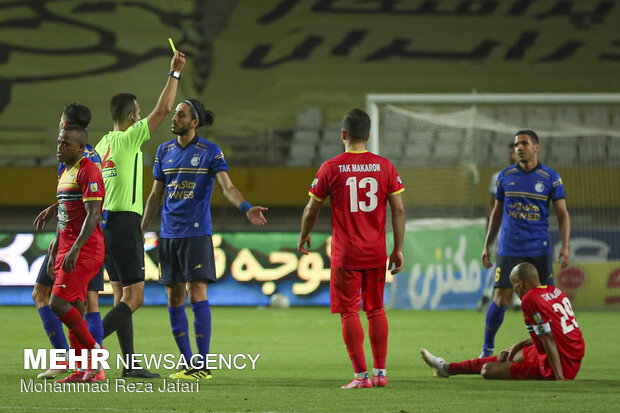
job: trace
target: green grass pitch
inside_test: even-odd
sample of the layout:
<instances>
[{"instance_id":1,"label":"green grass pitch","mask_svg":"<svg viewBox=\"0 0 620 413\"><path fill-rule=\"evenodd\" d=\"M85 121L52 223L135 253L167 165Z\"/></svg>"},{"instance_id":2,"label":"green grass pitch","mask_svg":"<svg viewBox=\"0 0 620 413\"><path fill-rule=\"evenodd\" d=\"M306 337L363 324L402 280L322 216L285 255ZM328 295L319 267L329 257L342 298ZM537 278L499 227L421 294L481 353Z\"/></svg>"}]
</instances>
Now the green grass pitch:
<instances>
[{"instance_id":1,"label":"green grass pitch","mask_svg":"<svg viewBox=\"0 0 620 413\"><path fill-rule=\"evenodd\" d=\"M266 411L271 412L502 412L610 412L620 410L620 376L618 357L620 346L620 312L576 312L586 343L586 355L576 382L535 382L489 381L475 375L436 379L419 357L419 348L423 346L452 362L478 356L482 339L484 314L473 311L388 311L390 330L387 372L389 381L388 387L346 391L338 388L352 379L352 371L341 336L339 316L329 314L328 308L307 308L283 310L248 308L212 308L213 328L211 353L261 353L255 369L214 371L213 380L201 381L198 393L121 393L112 388L119 375L117 370L106 371L111 383L110 393L28 393L20 391L21 379L35 377L38 371L23 370L23 348L46 348L49 343L42 329L35 307L0 307L0 316L3 321L0 343L0 412L57 412L67 410L81 412L199 412L203 411L226 412ZM141 308L134 317L136 351L140 353L176 353L177 349L170 332L167 309L163 307ZM508 312L497 339L497 348L504 348L527 336L520 313ZM103 343L113 354L119 351L116 337L112 336ZM372 366L370 347L367 338L365 343L367 362ZM162 383L160 379L152 381L155 389ZM163 377L171 372L159 369ZM367 324L361 312L365 332Z\"/></svg>"}]
</instances>

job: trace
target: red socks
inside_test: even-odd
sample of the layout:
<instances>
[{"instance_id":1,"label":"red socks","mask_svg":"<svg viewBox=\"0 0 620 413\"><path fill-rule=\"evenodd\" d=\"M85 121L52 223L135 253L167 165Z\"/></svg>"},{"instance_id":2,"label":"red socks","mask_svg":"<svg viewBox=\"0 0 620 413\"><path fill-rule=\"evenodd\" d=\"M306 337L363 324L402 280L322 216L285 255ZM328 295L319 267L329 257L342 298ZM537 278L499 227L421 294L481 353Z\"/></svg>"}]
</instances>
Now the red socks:
<instances>
[{"instance_id":1,"label":"red socks","mask_svg":"<svg viewBox=\"0 0 620 413\"><path fill-rule=\"evenodd\" d=\"M386 363L388 336L388 324L384 309L369 311L367 314L369 325L369 334L374 360L374 368L379 369L385 369Z\"/></svg>"},{"instance_id":2,"label":"red socks","mask_svg":"<svg viewBox=\"0 0 620 413\"><path fill-rule=\"evenodd\" d=\"M450 375L463 374L480 374L483 365L489 362L494 362L498 361L498 356L491 356L493 357L488 357L469 360L461 362L454 363L450 363L448 367L448 371Z\"/></svg>"},{"instance_id":3,"label":"red socks","mask_svg":"<svg viewBox=\"0 0 620 413\"><path fill-rule=\"evenodd\" d=\"M344 341L352 363L353 367L355 373L362 373L367 371L367 370L363 346L364 334L360 319L358 313L341 313L342 329Z\"/></svg>"},{"instance_id":4,"label":"red socks","mask_svg":"<svg viewBox=\"0 0 620 413\"><path fill-rule=\"evenodd\" d=\"M87 328L87 324L78 310L74 306L68 312L59 318L68 328L70 331L70 336L69 336L72 347L78 350L78 347L74 347L74 342L78 341L82 344L82 348L91 349L95 348L96 341L92 336ZM72 341L72 335L74 338Z\"/></svg>"}]
</instances>

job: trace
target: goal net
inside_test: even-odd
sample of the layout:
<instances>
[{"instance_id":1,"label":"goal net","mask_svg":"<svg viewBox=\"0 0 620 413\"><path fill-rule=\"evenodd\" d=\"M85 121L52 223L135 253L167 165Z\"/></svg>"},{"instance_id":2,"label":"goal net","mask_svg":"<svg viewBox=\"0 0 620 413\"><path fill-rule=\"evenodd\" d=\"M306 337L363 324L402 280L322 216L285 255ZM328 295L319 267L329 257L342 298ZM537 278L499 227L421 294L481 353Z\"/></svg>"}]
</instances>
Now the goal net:
<instances>
[{"instance_id":1,"label":"goal net","mask_svg":"<svg viewBox=\"0 0 620 413\"><path fill-rule=\"evenodd\" d=\"M539 161L558 171L566 187L567 201L573 229L620 227L620 132L620 94L475 94L471 95L367 95L367 106L372 122L370 149L393 161L406 188L403 194L408 220L427 218L475 218L485 216L491 199L489 190L492 174L509 165L509 145L513 142L515 132L521 129L532 129L540 136ZM556 220L552 218L550 222L553 226Z\"/></svg>"}]
</instances>

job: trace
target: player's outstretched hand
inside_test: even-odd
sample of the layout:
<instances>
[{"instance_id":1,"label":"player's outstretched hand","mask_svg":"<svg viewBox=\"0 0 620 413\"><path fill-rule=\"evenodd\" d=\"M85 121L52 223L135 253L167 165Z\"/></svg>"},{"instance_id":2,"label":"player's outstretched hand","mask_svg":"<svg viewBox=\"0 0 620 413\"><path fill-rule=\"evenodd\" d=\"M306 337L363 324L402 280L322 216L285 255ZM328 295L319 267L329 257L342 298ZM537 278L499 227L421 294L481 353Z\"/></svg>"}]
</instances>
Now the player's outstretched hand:
<instances>
[{"instance_id":1,"label":"player's outstretched hand","mask_svg":"<svg viewBox=\"0 0 620 413\"><path fill-rule=\"evenodd\" d=\"M36 230L42 230L45 226L49 220L56 212L56 203L40 212L34 220L33 225Z\"/></svg>"},{"instance_id":2,"label":"player's outstretched hand","mask_svg":"<svg viewBox=\"0 0 620 413\"><path fill-rule=\"evenodd\" d=\"M394 251L390 254L388 268L391 272L391 274L395 274L401 271L402 269L404 264L404 260L403 256L402 251Z\"/></svg>"},{"instance_id":3,"label":"player's outstretched hand","mask_svg":"<svg viewBox=\"0 0 620 413\"><path fill-rule=\"evenodd\" d=\"M307 255L309 251L308 252L308 248L311 248L311 237L309 234L304 238L303 239L300 233L300 237L297 243L298 247L298 249L302 254ZM307 243L307 247L306 249L306 245Z\"/></svg>"},{"instance_id":4,"label":"player's outstretched hand","mask_svg":"<svg viewBox=\"0 0 620 413\"><path fill-rule=\"evenodd\" d=\"M180 72L183 70L185 63L185 57L184 53L180 51L176 51L171 61L171 66L170 64L171 71L176 71Z\"/></svg>"},{"instance_id":5,"label":"player's outstretched hand","mask_svg":"<svg viewBox=\"0 0 620 413\"><path fill-rule=\"evenodd\" d=\"M488 269L492 267L492 263L490 257L490 249L486 244L483 250L481 258L483 266Z\"/></svg>"},{"instance_id":6,"label":"player's outstretched hand","mask_svg":"<svg viewBox=\"0 0 620 413\"><path fill-rule=\"evenodd\" d=\"M570 261L570 252L568 247L563 246L560 251L558 257L558 261L562 262L561 263L561 267L562 269L568 266Z\"/></svg>"},{"instance_id":7,"label":"player's outstretched hand","mask_svg":"<svg viewBox=\"0 0 620 413\"><path fill-rule=\"evenodd\" d=\"M265 225L267 222L266 218L264 217L263 212L267 212L268 208L260 206L255 206L248 210L246 214L251 223L255 225Z\"/></svg>"}]
</instances>

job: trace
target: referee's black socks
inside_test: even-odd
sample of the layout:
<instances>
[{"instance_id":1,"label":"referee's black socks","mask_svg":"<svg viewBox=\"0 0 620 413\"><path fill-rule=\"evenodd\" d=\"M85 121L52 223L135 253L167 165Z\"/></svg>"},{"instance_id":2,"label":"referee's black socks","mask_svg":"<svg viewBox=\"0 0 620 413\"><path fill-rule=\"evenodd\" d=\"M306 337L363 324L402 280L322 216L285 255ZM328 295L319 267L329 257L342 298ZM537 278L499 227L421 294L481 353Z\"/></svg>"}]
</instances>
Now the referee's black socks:
<instances>
[{"instance_id":1,"label":"referee's black socks","mask_svg":"<svg viewBox=\"0 0 620 413\"><path fill-rule=\"evenodd\" d=\"M104 338L108 337L109 335L125 326L125 325L129 324L132 331L132 312L129 306L123 302L120 302L108 312L102 321L104 330Z\"/></svg>"}]
</instances>

